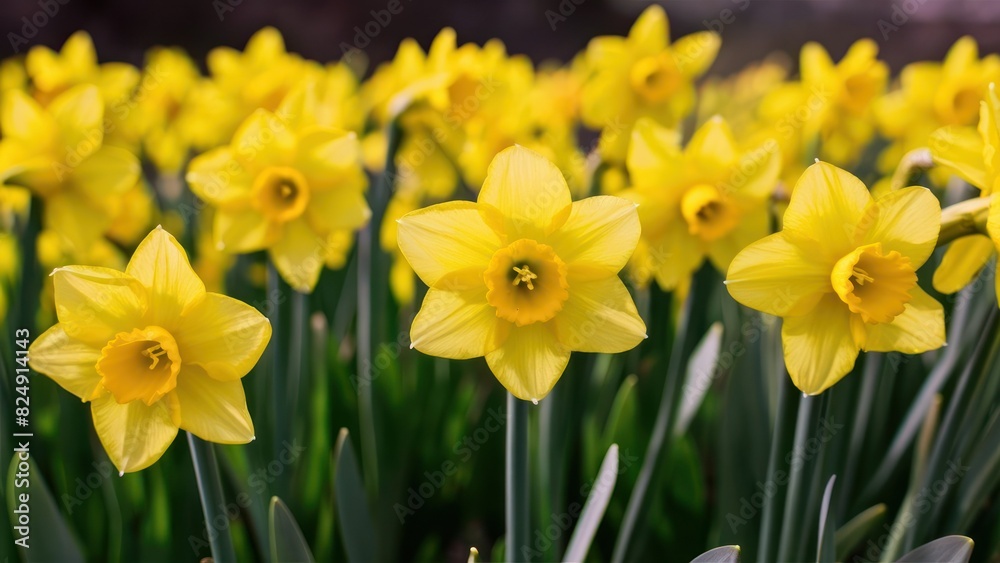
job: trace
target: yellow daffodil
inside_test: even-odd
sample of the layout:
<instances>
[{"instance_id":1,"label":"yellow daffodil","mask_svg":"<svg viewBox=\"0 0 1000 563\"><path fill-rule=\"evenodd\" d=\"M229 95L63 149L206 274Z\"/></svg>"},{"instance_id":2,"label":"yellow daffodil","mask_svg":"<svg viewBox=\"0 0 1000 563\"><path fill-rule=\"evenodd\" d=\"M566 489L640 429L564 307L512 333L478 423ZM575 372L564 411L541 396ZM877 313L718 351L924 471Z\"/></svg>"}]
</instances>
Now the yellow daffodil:
<instances>
[{"instance_id":1,"label":"yellow daffodil","mask_svg":"<svg viewBox=\"0 0 1000 563\"><path fill-rule=\"evenodd\" d=\"M980 103L981 110L978 128L954 126L941 128L931 135L930 145L934 162L945 170L955 174L980 189L982 198L997 193L1000 183L1000 101L994 84L990 84L985 99ZM973 235L960 238L950 243L934 276L933 282L935 289L943 293L953 293L969 284L995 254L1000 242L1000 206L983 201L969 204L978 208L975 213L988 214L987 225L991 236ZM996 290L1000 296L1000 279Z\"/></svg>"},{"instance_id":2,"label":"yellow daffodil","mask_svg":"<svg viewBox=\"0 0 1000 563\"><path fill-rule=\"evenodd\" d=\"M271 337L270 323L255 309L234 299L207 291L192 269L184 251L172 236L158 227L140 244L124 272L106 268L71 266L54 270L55 300L59 323L42 334L30 347L31 368L46 375L91 406L95 429L111 460L121 473L137 471L157 462L181 428L207 441L229 444L247 443L255 438L241 380L256 363Z\"/></svg>"},{"instance_id":3,"label":"yellow daffodil","mask_svg":"<svg viewBox=\"0 0 1000 563\"><path fill-rule=\"evenodd\" d=\"M618 197L600 196L573 203L565 179L554 165L535 152L516 145L496 155L475 203L458 201L439 204L407 214L399 220L398 247L422 280L430 287L410 330L411 346L429 355L458 359L485 356L491 370L508 391L518 398L536 401L546 396L561 376L572 350L612 353L633 349L645 336L645 326L618 275L638 241L640 226L634 204Z\"/></svg>"},{"instance_id":4,"label":"yellow daffodil","mask_svg":"<svg viewBox=\"0 0 1000 563\"><path fill-rule=\"evenodd\" d=\"M352 232L365 224L371 214L363 195L367 181L361 166L360 144L354 134L314 125L311 113L300 98L289 98L276 114L260 108L240 126L229 145L208 152L193 159L190 164L187 179L194 193L215 208L214 232L217 245L228 252L243 253L266 249L282 277L297 291L312 292L324 265L331 253L344 253L344 231Z\"/></svg>"},{"instance_id":5,"label":"yellow daffodil","mask_svg":"<svg viewBox=\"0 0 1000 563\"><path fill-rule=\"evenodd\" d=\"M805 123L807 139L818 135L821 158L843 166L855 162L875 133L874 117L871 107L877 97L884 93L888 78L888 66L877 59L878 49L877 44L868 38L854 42L840 62L834 64L826 50L819 43L810 42L803 47L800 56L801 82L806 92L818 96L820 103L818 108Z\"/></svg>"},{"instance_id":6,"label":"yellow daffodil","mask_svg":"<svg viewBox=\"0 0 1000 563\"><path fill-rule=\"evenodd\" d=\"M880 156L879 165L882 172L891 172L906 152L927 146L929 136L941 126L973 126L979 114L979 103L985 95L988 83L1000 80L1000 56L991 53L980 60L976 40L967 36L958 40L949 50L942 62L923 61L909 64L900 73L900 88L879 99L874 107L881 133L893 142ZM932 178L942 184L945 177L932 171Z\"/></svg>"},{"instance_id":7,"label":"yellow daffodil","mask_svg":"<svg viewBox=\"0 0 1000 563\"><path fill-rule=\"evenodd\" d=\"M45 106L61 93L76 85L91 84L98 86L105 103L113 103L127 98L135 87L139 79L139 71L131 65L117 62L98 64L97 54L91 37L85 31L78 31L68 38L58 53L42 45L30 48L25 63L27 72L33 86L36 99Z\"/></svg>"},{"instance_id":8,"label":"yellow daffodil","mask_svg":"<svg viewBox=\"0 0 1000 563\"><path fill-rule=\"evenodd\" d=\"M138 160L126 150L104 144L103 107L98 89L90 84L72 88L59 95L44 110L38 103L21 92L13 91L5 98L3 109L4 138L0 143L0 160L4 165L0 173L7 184L24 186L44 200L43 225L61 235L67 244L82 252L108 229L121 207L121 195L136 185L140 170Z\"/></svg>"},{"instance_id":9,"label":"yellow daffodil","mask_svg":"<svg viewBox=\"0 0 1000 563\"><path fill-rule=\"evenodd\" d=\"M783 318L782 339L786 366L794 384L806 394L817 395L832 386L851 370L860 350L883 352L896 351L913 354L935 349L945 344L943 307L918 286L916 272L934 251L940 227L940 204L930 191L921 187L903 188L874 200L862 182L848 172L826 163L818 162L807 169L795 187L780 232L753 243L739 253L730 265L726 282L730 294L741 304Z\"/></svg>"},{"instance_id":10,"label":"yellow daffodil","mask_svg":"<svg viewBox=\"0 0 1000 563\"><path fill-rule=\"evenodd\" d=\"M697 32L670 43L668 17L661 6L651 5L638 17L627 37L608 36L593 38L586 49L586 61L590 74L582 89L581 114L586 126L602 130L601 149L604 160L619 162L624 160L632 126L639 117L650 117L663 126L674 127L694 108L695 96L693 81L705 72L714 61L721 43L720 35L710 31Z\"/></svg>"},{"instance_id":11,"label":"yellow daffodil","mask_svg":"<svg viewBox=\"0 0 1000 563\"><path fill-rule=\"evenodd\" d=\"M163 173L176 173L183 167L190 149L198 136L197 129L205 125L204 121L213 122L211 116L200 115L192 103L193 93L202 80L196 65L183 50L176 48L154 48L148 54L139 87L141 91L137 98L136 113L144 150L158 170Z\"/></svg>"},{"instance_id":12,"label":"yellow daffodil","mask_svg":"<svg viewBox=\"0 0 1000 563\"><path fill-rule=\"evenodd\" d=\"M687 146L682 149L677 135L649 120L639 120L634 130L628 158L628 167L633 186L620 194L636 202L642 226L642 236L630 263L629 273L642 285L654 277L662 289L674 290L695 271L707 256L720 272L725 272L736 253L748 244L770 233L770 218L766 204L775 186L780 170L781 155L776 143L772 140L750 151L740 151L725 120L718 117L711 119L694 134Z\"/></svg>"}]
</instances>

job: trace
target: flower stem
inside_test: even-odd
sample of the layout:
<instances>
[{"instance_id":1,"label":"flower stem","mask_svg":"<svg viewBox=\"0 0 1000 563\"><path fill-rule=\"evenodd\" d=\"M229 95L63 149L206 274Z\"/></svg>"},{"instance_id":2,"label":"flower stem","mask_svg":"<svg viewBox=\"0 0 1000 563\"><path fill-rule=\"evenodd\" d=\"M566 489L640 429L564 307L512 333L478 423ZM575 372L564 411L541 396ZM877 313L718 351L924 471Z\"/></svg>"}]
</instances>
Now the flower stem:
<instances>
[{"instance_id":1,"label":"flower stem","mask_svg":"<svg viewBox=\"0 0 1000 563\"><path fill-rule=\"evenodd\" d=\"M896 190L909 186L912 178L919 172L933 168L934 163L930 149L926 148L918 148L910 151L904 155L893 174L890 183L890 190Z\"/></svg>"},{"instance_id":2,"label":"flower stem","mask_svg":"<svg viewBox=\"0 0 1000 563\"><path fill-rule=\"evenodd\" d=\"M519 554L522 547L528 545L529 511L528 448L528 410L527 403L507 393L506 463L506 489L505 510L506 537L505 560L509 562L520 561Z\"/></svg>"},{"instance_id":3,"label":"flower stem","mask_svg":"<svg viewBox=\"0 0 1000 563\"><path fill-rule=\"evenodd\" d=\"M213 562L218 563L234 563L236 559L229 528L228 516L225 511L226 506L217 459L213 445L204 441L188 432L187 435L206 527L216 526L216 534L208 534ZM214 521L221 516L227 524L224 530L219 530Z\"/></svg>"}]
</instances>

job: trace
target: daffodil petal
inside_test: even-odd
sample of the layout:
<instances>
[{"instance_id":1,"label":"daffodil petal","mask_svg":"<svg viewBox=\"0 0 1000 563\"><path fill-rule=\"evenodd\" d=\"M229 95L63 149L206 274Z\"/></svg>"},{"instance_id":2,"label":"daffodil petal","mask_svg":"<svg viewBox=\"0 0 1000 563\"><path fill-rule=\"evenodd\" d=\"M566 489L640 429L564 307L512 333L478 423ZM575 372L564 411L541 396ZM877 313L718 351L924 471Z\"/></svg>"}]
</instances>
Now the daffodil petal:
<instances>
[{"instance_id":1,"label":"daffodil petal","mask_svg":"<svg viewBox=\"0 0 1000 563\"><path fill-rule=\"evenodd\" d=\"M786 317L782 327L782 342L785 360L789 375L796 387L808 395L818 395L842 379L853 367L860 349L853 336L851 326L851 312L836 294L830 293L820 300L812 311L805 315Z\"/></svg>"},{"instance_id":2,"label":"daffodil petal","mask_svg":"<svg viewBox=\"0 0 1000 563\"><path fill-rule=\"evenodd\" d=\"M897 251L909 258L915 268L921 266L935 249L940 229L941 219L941 209L938 200L928 189L921 187L910 187L889 192L871 204L865 215L866 220L874 219L874 223L864 238L864 244L881 242L886 252Z\"/></svg>"},{"instance_id":3,"label":"daffodil petal","mask_svg":"<svg viewBox=\"0 0 1000 563\"><path fill-rule=\"evenodd\" d=\"M638 345L646 336L646 328L626 287L616 275L602 279L582 281L571 279L571 292L563 307L554 320L558 340L572 350L585 352L614 353L627 351Z\"/></svg>"},{"instance_id":4,"label":"daffodil petal","mask_svg":"<svg viewBox=\"0 0 1000 563\"><path fill-rule=\"evenodd\" d=\"M970 283L979 273L996 251L993 243L990 238L982 235L973 235L960 238L952 242L945 251L940 263L933 276L933 286L936 291L946 294L955 293Z\"/></svg>"},{"instance_id":5,"label":"daffodil petal","mask_svg":"<svg viewBox=\"0 0 1000 563\"><path fill-rule=\"evenodd\" d=\"M80 266L67 266L53 271L54 295L57 315L61 326L68 336L94 346L104 347L118 332L130 330L140 325L147 308L145 290L134 278L119 271L107 268Z\"/></svg>"},{"instance_id":6,"label":"daffodil petal","mask_svg":"<svg viewBox=\"0 0 1000 563\"><path fill-rule=\"evenodd\" d=\"M671 46L677 65L685 76L693 78L705 73L715 60L721 45L721 37L717 33L710 31L701 31L684 36L676 40Z\"/></svg>"},{"instance_id":7,"label":"daffodil petal","mask_svg":"<svg viewBox=\"0 0 1000 563\"><path fill-rule=\"evenodd\" d=\"M319 181L336 180L354 172L362 160L361 153L361 145L354 133L346 134L331 130L318 130L305 134L298 142L295 164L295 168L301 172L312 184Z\"/></svg>"},{"instance_id":8,"label":"daffodil petal","mask_svg":"<svg viewBox=\"0 0 1000 563\"><path fill-rule=\"evenodd\" d=\"M225 209L236 206L246 206L255 176L235 159L233 150L229 147L220 147L193 158L189 164L186 179L194 193L201 199L216 207Z\"/></svg>"},{"instance_id":9,"label":"daffodil petal","mask_svg":"<svg viewBox=\"0 0 1000 563\"><path fill-rule=\"evenodd\" d=\"M661 289L669 291L678 288L700 266L705 257L705 248L700 239L690 234L686 224L683 220L670 222L662 236L646 241L641 252L637 249L631 262L630 269L643 275L647 272L652 273Z\"/></svg>"},{"instance_id":10,"label":"daffodil petal","mask_svg":"<svg viewBox=\"0 0 1000 563\"><path fill-rule=\"evenodd\" d=\"M1 121L4 138L16 139L26 146L46 147L55 141L58 131L57 125L50 115L45 112L38 103L21 90L13 89L4 92Z\"/></svg>"},{"instance_id":11,"label":"daffodil petal","mask_svg":"<svg viewBox=\"0 0 1000 563\"><path fill-rule=\"evenodd\" d=\"M680 147L680 137L679 132L661 126L649 118L641 118L636 123L632 131L627 158L627 167L634 186L653 187L660 190L669 191L673 188L680 187L686 180L681 172L685 169L683 153Z\"/></svg>"},{"instance_id":12,"label":"daffodil petal","mask_svg":"<svg viewBox=\"0 0 1000 563\"><path fill-rule=\"evenodd\" d=\"M938 165L950 169L964 180L977 187L988 192L992 187L988 179L984 157L984 150L985 146L982 138L975 128L971 127L948 126L937 130L932 133L929 142L934 162Z\"/></svg>"},{"instance_id":13,"label":"daffodil petal","mask_svg":"<svg viewBox=\"0 0 1000 563\"><path fill-rule=\"evenodd\" d=\"M728 272L730 265L739 252L751 244L764 238L769 235L771 218L766 206L761 205L745 214L731 232L719 239L711 242L708 247L708 255L716 269L720 272Z\"/></svg>"},{"instance_id":14,"label":"daffodil petal","mask_svg":"<svg viewBox=\"0 0 1000 563\"><path fill-rule=\"evenodd\" d=\"M148 406L141 400L132 401L126 404L118 404L112 394L108 393L91 401L91 410L95 429L101 442L109 457L119 471L124 473L138 471L151 465L159 459L176 437L178 428L174 423L168 403L165 399Z\"/></svg>"},{"instance_id":15,"label":"daffodil petal","mask_svg":"<svg viewBox=\"0 0 1000 563\"><path fill-rule=\"evenodd\" d=\"M646 8L635 21L629 32L628 39L634 46L648 53L655 53L663 50L669 41L669 26L666 12L661 6L654 4Z\"/></svg>"},{"instance_id":16,"label":"daffodil petal","mask_svg":"<svg viewBox=\"0 0 1000 563\"><path fill-rule=\"evenodd\" d=\"M494 253L500 248L501 242L499 237L484 221L475 203L455 201L435 205L406 214L398 221L397 236L400 250L419 277L430 287L434 287L436 283L449 273L470 268L477 268L484 272Z\"/></svg>"},{"instance_id":17,"label":"daffodil petal","mask_svg":"<svg viewBox=\"0 0 1000 563\"><path fill-rule=\"evenodd\" d=\"M504 218L504 232L514 240L521 238L541 239L551 221L559 212L572 203L569 188L562 173L553 163L534 151L515 145L504 150L495 156L489 167L486 179L479 194L478 202L496 208Z\"/></svg>"},{"instance_id":18,"label":"daffodil petal","mask_svg":"<svg viewBox=\"0 0 1000 563\"><path fill-rule=\"evenodd\" d=\"M698 168L709 174L726 174L737 160L737 146L731 130L726 122L719 115L710 119L695 132L685 148L685 155L697 164Z\"/></svg>"},{"instance_id":19,"label":"daffodil petal","mask_svg":"<svg viewBox=\"0 0 1000 563\"><path fill-rule=\"evenodd\" d=\"M204 440L222 444L246 444L255 438L253 423L248 409L243 384L240 380L220 381L207 375L199 368L186 365L179 376L175 390L181 419L180 428L193 434Z\"/></svg>"},{"instance_id":20,"label":"daffodil petal","mask_svg":"<svg viewBox=\"0 0 1000 563\"><path fill-rule=\"evenodd\" d=\"M230 146L236 159L246 168L253 172L272 165L283 165L293 160L296 143L295 137L280 117L264 109L258 109L243 122L235 132Z\"/></svg>"},{"instance_id":21,"label":"daffodil petal","mask_svg":"<svg viewBox=\"0 0 1000 563\"><path fill-rule=\"evenodd\" d=\"M70 337L62 327L57 324L46 331L33 342L29 350L30 365L32 369L48 376L63 388L84 401L90 400L101 381L101 377L96 371L95 366L101 355L100 347Z\"/></svg>"},{"instance_id":22,"label":"daffodil petal","mask_svg":"<svg viewBox=\"0 0 1000 563\"><path fill-rule=\"evenodd\" d=\"M496 311L486 300L486 286L481 282L478 287L451 291L430 288L411 326L410 333L412 347L428 355L454 359L468 359L486 355L502 344L507 334L508 323L497 318Z\"/></svg>"},{"instance_id":23,"label":"daffodil petal","mask_svg":"<svg viewBox=\"0 0 1000 563\"><path fill-rule=\"evenodd\" d=\"M749 245L732 260L727 273L726 287L735 300L748 307L777 316L800 315L812 309L823 294L833 292L830 277L833 264L825 265L814 258L808 250L790 241L784 233L775 233Z\"/></svg>"},{"instance_id":24,"label":"daffodil petal","mask_svg":"<svg viewBox=\"0 0 1000 563\"><path fill-rule=\"evenodd\" d=\"M325 238L312 231L304 219L300 218L285 224L281 234L269 249L269 254L282 278L297 291L310 294L315 287L324 266L325 246L327 242Z\"/></svg>"},{"instance_id":25,"label":"daffodil petal","mask_svg":"<svg viewBox=\"0 0 1000 563\"><path fill-rule=\"evenodd\" d=\"M636 246L640 235L640 223L635 204L628 200L612 196L596 196L572 203L567 220L547 240L562 260L567 263L571 272L585 270L613 277L624 267Z\"/></svg>"},{"instance_id":26,"label":"daffodil petal","mask_svg":"<svg viewBox=\"0 0 1000 563\"><path fill-rule=\"evenodd\" d=\"M58 96L48 108L58 127L62 141L72 153L86 157L101 146L104 134L104 125L103 121L104 111L100 93L95 85L81 85L70 89Z\"/></svg>"},{"instance_id":27,"label":"daffodil petal","mask_svg":"<svg viewBox=\"0 0 1000 563\"><path fill-rule=\"evenodd\" d=\"M837 258L853 250L856 245L856 232L858 224L872 199L865 185L857 178L848 172L824 162L818 162L807 168L796 184L788 207L783 218L783 231L794 236L824 242L824 246Z\"/></svg>"},{"instance_id":28,"label":"daffodil petal","mask_svg":"<svg viewBox=\"0 0 1000 563\"><path fill-rule=\"evenodd\" d=\"M939 348L945 344L945 331L944 314L942 305L920 288L915 286L910 292L912 298L906 305L903 313L895 317L891 323L865 324L867 338L864 349L868 351L881 352L897 351L909 354L916 354Z\"/></svg>"},{"instance_id":29,"label":"daffodil petal","mask_svg":"<svg viewBox=\"0 0 1000 563\"><path fill-rule=\"evenodd\" d=\"M75 192L62 192L47 199L44 211L45 224L51 226L52 230L58 233L66 246L72 249L74 254L82 254L90 249L110 226L112 221L109 210Z\"/></svg>"},{"instance_id":30,"label":"daffodil petal","mask_svg":"<svg viewBox=\"0 0 1000 563\"><path fill-rule=\"evenodd\" d=\"M149 308L155 323L170 325L181 316L186 307L204 296L206 291L203 283L191 267L186 253L174 237L161 227L156 227L137 247L126 268L125 273L139 281L146 289L149 297Z\"/></svg>"},{"instance_id":31,"label":"daffodil petal","mask_svg":"<svg viewBox=\"0 0 1000 563\"><path fill-rule=\"evenodd\" d=\"M217 380L226 381L238 379L246 375L257 362L269 342L272 330L268 319L253 307L233 298L215 293L206 293L202 300L185 312L175 335L184 364L196 364L203 368L207 374Z\"/></svg>"},{"instance_id":32,"label":"daffodil petal","mask_svg":"<svg viewBox=\"0 0 1000 563\"><path fill-rule=\"evenodd\" d=\"M218 209L214 217L214 236L217 247L231 253L237 253L257 251L267 247L274 241L277 235L277 228L270 223L255 209L232 210Z\"/></svg>"},{"instance_id":33,"label":"daffodil petal","mask_svg":"<svg viewBox=\"0 0 1000 563\"><path fill-rule=\"evenodd\" d=\"M520 327L512 327L503 345L486 355L486 360L491 370L503 386L516 397L523 400L540 400L550 392L564 371L570 356L570 349L558 340L550 323L536 323Z\"/></svg>"},{"instance_id":34,"label":"daffodil petal","mask_svg":"<svg viewBox=\"0 0 1000 563\"><path fill-rule=\"evenodd\" d=\"M371 212L363 195L360 191L345 189L333 189L331 190L312 193L310 203L306 210L310 224L317 232L322 232L340 229L356 229L364 225L370 218Z\"/></svg>"},{"instance_id":35,"label":"daffodil petal","mask_svg":"<svg viewBox=\"0 0 1000 563\"><path fill-rule=\"evenodd\" d=\"M117 197L135 186L142 171L138 160L133 154L121 148L110 146L104 146L92 154L77 166L72 175L73 181L88 197L96 201Z\"/></svg>"}]
</instances>

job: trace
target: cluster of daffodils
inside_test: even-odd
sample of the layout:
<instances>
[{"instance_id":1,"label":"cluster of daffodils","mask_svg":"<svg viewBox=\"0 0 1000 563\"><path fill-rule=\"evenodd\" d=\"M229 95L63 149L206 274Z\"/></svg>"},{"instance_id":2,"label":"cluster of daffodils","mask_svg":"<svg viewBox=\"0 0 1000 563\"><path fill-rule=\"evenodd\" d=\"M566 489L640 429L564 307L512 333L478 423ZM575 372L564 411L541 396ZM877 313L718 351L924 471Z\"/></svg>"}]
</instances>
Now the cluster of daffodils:
<instances>
[{"instance_id":1,"label":"cluster of daffodils","mask_svg":"<svg viewBox=\"0 0 1000 563\"><path fill-rule=\"evenodd\" d=\"M508 52L501 41L460 45L453 29L443 29L426 49L407 38L391 60L369 71L349 60L325 65L286 51L280 32L266 27L241 50L220 46L200 66L179 48L154 48L141 67L99 60L89 35L76 33L57 51L40 46L0 64L0 306L4 311L20 263L38 263L53 274L45 286L42 322L58 320L32 347L33 366L91 405L98 434L120 471L138 470L156 460L180 428L217 443L247 442L254 434L239 379L253 366L269 339L269 324L257 311L220 294L235 255L270 264L295 292L313 293L323 270L347 266L359 230L381 226L370 238L390 262L388 284L402 311L413 311L411 345L426 354L458 359L482 356L503 387L521 399L539 401L557 384L572 351L615 353L635 348L647 334L632 295L655 290L687 295L696 270L714 268L738 303L783 318L782 340L788 373L803 393L819 394L850 372L860 351L924 352L944 345L944 310L919 280L936 246L951 244L932 277L937 292L952 293L970 282L994 254L1000 235L1000 204L989 203L1000 172L999 100L993 84L1000 80L1000 56L981 56L972 38L960 38L940 62L914 62L893 78L872 40L859 40L838 60L815 42L802 47L797 76L780 57L771 57L729 78L705 78L723 42L710 30L671 40L666 12L652 5L639 16L627 36L597 37L567 65L541 64ZM929 154L925 186L905 186L913 154ZM959 178L982 195L942 211L939 200L963 198ZM37 234L18 245L13 232ZM373 199L369 185L390 188Z\"/></svg>"}]
</instances>

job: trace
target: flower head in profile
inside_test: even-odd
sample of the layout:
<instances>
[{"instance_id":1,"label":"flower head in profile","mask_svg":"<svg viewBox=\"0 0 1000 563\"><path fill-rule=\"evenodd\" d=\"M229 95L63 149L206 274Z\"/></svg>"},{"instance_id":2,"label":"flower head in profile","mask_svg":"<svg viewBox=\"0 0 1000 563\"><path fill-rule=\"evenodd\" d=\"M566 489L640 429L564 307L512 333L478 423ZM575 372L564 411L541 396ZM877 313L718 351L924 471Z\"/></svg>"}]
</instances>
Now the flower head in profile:
<instances>
[{"instance_id":1,"label":"flower head in profile","mask_svg":"<svg viewBox=\"0 0 1000 563\"><path fill-rule=\"evenodd\" d=\"M627 290L618 275L638 242L640 226L634 203L620 198L602 195L573 203L566 181L556 166L540 155L517 145L501 151L491 164L477 202L453 201L408 213L399 220L398 243L403 255L429 289L411 328L411 346L427 354L455 359L484 356L492 372L511 394L526 401L545 398L561 375L572 350L611 353L632 349L645 337L645 327Z\"/></svg>"},{"instance_id":2,"label":"flower head in profile","mask_svg":"<svg viewBox=\"0 0 1000 563\"><path fill-rule=\"evenodd\" d=\"M782 339L786 366L794 384L806 394L817 395L836 383L851 370L860 350L883 352L896 351L913 354L937 348L945 343L943 307L918 286L916 271L934 251L940 227L940 205L930 191L921 187L903 188L874 200L862 182L848 172L826 163L818 162L807 169L795 187L783 223L783 230L752 244L739 253L730 265L726 282L730 294L741 304L783 318Z\"/></svg>"},{"instance_id":3,"label":"flower head in profile","mask_svg":"<svg viewBox=\"0 0 1000 563\"><path fill-rule=\"evenodd\" d=\"M191 161L187 175L192 191L215 208L214 232L217 245L228 252L243 253L267 249L280 275L297 291L311 293L326 262L337 263L336 258L346 253L352 233L367 222L370 212L364 197L367 180L361 166L360 146L355 134L316 125L309 99L303 94L288 98L276 114L260 108L240 126L229 145L202 154Z\"/></svg>"},{"instance_id":4,"label":"flower head in profile","mask_svg":"<svg viewBox=\"0 0 1000 563\"><path fill-rule=\"evenodd\" d=\"M41 335L30 347L31 366L91 406L95 429L112 462L122 473L141 470L159 459L181 428L209 441L226 444L246 443L255 438L241 380L255 365L271 337L270 322L255 309L230 297L208 292L191 267L183 249L169 233L157 227L139 245L124 271L97 267L69 266L53 271L57 324Z\"/></svg>"},{"instance_id":5,"label":"flower head in profile","mask_svg":"<svg viewBox=\"0 0 1000 563\"><path fill-rule=\"evenodd\" d=\"M679 135L643 118L636 125L628 159L628 169L633 185L620 195L636 202L642 226L642 236L629 266L629 273L642 285L654 278L663 290L671 290L682 287L707 256L719 271L725 272L736 253L747 245L770 233L770 218L767 202L776 185L781 165L780 149L775 141L769 140L750 150L740 150L727 123L720 117L713 117L696 131L686 147L680 147Z\"/></svg>"}]
</instances>

